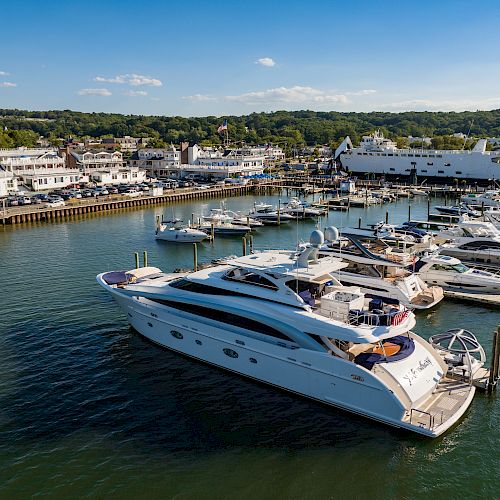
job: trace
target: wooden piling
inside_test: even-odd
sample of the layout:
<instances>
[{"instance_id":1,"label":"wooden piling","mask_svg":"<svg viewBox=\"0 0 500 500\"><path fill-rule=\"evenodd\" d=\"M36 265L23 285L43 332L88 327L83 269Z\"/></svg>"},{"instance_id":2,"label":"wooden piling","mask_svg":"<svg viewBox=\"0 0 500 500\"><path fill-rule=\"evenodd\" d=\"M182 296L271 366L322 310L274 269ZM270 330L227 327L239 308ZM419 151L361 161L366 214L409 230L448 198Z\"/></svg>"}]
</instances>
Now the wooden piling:
<instances>
[{"instance_id":1,"label":"wooden piling","mask_svg":"<svg viewBox=\"0 0 500 500\"><path fill-rule=\"evenodd\" d=\"M197 247L197 243L193 243L193 269L195 273L198 269L198 264Z\"/></svg>"}]
</instances>

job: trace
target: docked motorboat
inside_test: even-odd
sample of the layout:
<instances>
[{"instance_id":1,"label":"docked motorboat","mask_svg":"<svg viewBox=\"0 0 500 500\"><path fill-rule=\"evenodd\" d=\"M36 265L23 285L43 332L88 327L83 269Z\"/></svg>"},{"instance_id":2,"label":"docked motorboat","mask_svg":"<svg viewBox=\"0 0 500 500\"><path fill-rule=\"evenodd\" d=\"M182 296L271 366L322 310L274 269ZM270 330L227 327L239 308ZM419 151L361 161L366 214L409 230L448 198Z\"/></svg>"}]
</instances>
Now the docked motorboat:
<instances>
[{"instance_id":1,"label":"docked motorboat","mask_svg":"<svg viewBox=\"0 0 500 500\"><path fill-rule=\"evenodd\" d=\"M462 216L460 215L476 216L481 215L477 211L463 203L458 205L448 206L435 206L435 208L439 213L447 215L451 215Z\"/></svg>"},{"instance_id":2,"label":"docked motorboat","mask_svg":"<svg viewBox=\"0 0 500 500\"><path fill-rule=\"evenodd\" d=\"M200 230L205 232L209 234L213 232L213 233L218 235L233 236L243 236L248 233L253 229L249 226L239 224L234 224L231 217L221 217L219 218L213 219L210 221L201 222L198 226Z\"/></svg>"},{"instance_id":3,"label":"docked motorboat","mask_svg":"<svg viewBox=\"0 0 500 500\"><path fill-rule=\"evenodd\" d=\"M323 215L323 211L312 207L307 203L302 201L297 198L291 198L283 207L283 213L291 215L295 218L303 219L310 218L315 218Z\"/></svg>"},{"instance_id":4,"label":"docked motorboat","mask_svg":"<svg viewBox=\"0 0 500 500\"><path fill-rule=\"evenodd\" d=\"M205 232L191 227L182 225L182 220L176 218L169 221L157 221L157 227L155 235L156 239L173 242L182 243L190 243L199 242L207 238L208 236Z\"/></svg>"},{"instance_id":5,"label":"docked motorboat","mask_svg":"<svg viewBox=\"0 0 500 500\"><path fill-rule=\"evenodd\" d=\"M417 274L425 282L429 285L436 285L441 287L446 291L480 294L500 294L500 273L494 273L484 270L469 267L456 258L444 255L434 254L430 254L419 259L410 269Z\"/></svg>"},{"instance_id":6,"label":"docked motorboat","mask_svg":"<svg viewBox=\"0 0 500 500\"><path fill-rule=\"evenodd\" d=\"M482 193L470 193L461 197L461 201L467 205L471 205L477 207L500 207L500 195L499 191L494 190L490 190Z\"/></svg>"},{"instance_id":7,"label":"docked motorboat","mask_svg":"<svg viewBox=\"0 0 500 500\"><path fill-rule=\"evenodd\" d=\"M414 196L420 196L427 197L428 195L428 193L422 189L415 188L411 188L413 189L410 189L410 193Z\"/></svg>"},{"instance_id":8,"label":"docked motorboat","mask_svg":"<svg viewBox=\"0 0 500 500\"><path fill-rule=\"evenodd\" d=\"M346 286L360 286L363 293L376 298L401 304L407 307L417 309L428 309L433 307L441 301L444 296L442 288L438 286L429 286L417 275L406 269L407 262L402 255L395 255L392 248L388 247L383 241L376 242L372 241L370 248L354 235L350 234L344 234L344 238L339 238L337 228L328 228L325 232L327 243L320 248L320 255L341 258L348 266L338 270L336 277Z\"/></svg>"},{"instance_id":9,"label":"docked motorboat","mask_svg":"<svg viewBox=\"0 0 500 500\"><path fill-rule=\"evenodd\" d=\"M439 237L448 239L448 241L440 246L440 253L444 255L452 256L464 261L500 266L500 230L491 223L479 220L462 217L456 226L452 226L438 233Z\"/></svg>"},{"instance_id":10,"label":"docked motorboat","mask_svg":"<svg viewBox=\"0 0 500 500\"><path fill-rule=\"evenodd\" d=\"M361 238L380 239L395 244L401 244L412 245L417 242L417 237L406 230L397 230L395 225L391 225L380 222L382 223L375 224L368 228L355 228L347 227L341 229L342 235L350 236L349 235Z\"/></svg>"},{"instance_id":11,"label":"docked motorboat","mask_svg":"<svg viewBox=\"0 0 500 500\"><path fill-rule=\"evenodd\" d=\"M246 226L252 229L264 226L262 222L247 216L237 213L233 211L229 210L221 203L221 208L211 208L209 215L205 215L202 217L204 221L218 225L222 222L225 223L230 223L234 225Z\"/></svg>"},{"instance_id":12,"label":"docked motorboat","mask_svg":"<svg viewBox=\"0 0 500 500\"><path fill-rule=\"evenodd\" d=\"M260 221L266 225L274 225L285 224L291 222L292 220L296 220L296 218L288 213L284 213L280 208L276 209L274 206L267 204L255 204L253 208L248 215L252 218L256 220Z\"/></svg>"},{"instance_id":13,"label":"docked motorboat","mask_svg":"<svg viewBox=\"0 0 500 500\"><path fill-rule=\"evenodd\" d=\"M96 282L114 297L134 329L150 340L166 348L233 372L390 425L432 437L442 434L458 421L470 405L475 392L474 385L447 375L448 365L438 350L411 330L415 324L414 314L402 306L367 300L359 287L343 287L337 279L338 271L346 265L336 258L318 258L318 250L323 244L323 234L317 230L311 236L311 242L300 253L285 251L269 251L232 259L193 273L169 274L152 267L98 274Z\"/></svg>"}]
</instances>

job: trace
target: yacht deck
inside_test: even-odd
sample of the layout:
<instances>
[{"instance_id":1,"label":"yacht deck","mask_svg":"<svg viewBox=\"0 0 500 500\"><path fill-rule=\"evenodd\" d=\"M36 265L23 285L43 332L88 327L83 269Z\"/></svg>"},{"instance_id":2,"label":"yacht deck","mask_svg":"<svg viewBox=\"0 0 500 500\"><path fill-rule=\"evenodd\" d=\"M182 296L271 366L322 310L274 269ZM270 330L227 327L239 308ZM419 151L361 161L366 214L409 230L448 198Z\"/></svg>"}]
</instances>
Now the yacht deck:
<instances>
[{"instance_id":1,"label":"yacht deck","mask_svg":"<svg viewBox=\"0 0 500 500\"><path fill-rule=\"evenodd\" d=\"M455 380L445 376L438 385L434 392L424 403L420 408L414 408L407 411L403 421L435 432L442 424L446 425L451 419L458 419L460 415L464 412L467 406L467 402L471 399L475 391L475 387L461 380Z\"/></svg>"}]
</instances>

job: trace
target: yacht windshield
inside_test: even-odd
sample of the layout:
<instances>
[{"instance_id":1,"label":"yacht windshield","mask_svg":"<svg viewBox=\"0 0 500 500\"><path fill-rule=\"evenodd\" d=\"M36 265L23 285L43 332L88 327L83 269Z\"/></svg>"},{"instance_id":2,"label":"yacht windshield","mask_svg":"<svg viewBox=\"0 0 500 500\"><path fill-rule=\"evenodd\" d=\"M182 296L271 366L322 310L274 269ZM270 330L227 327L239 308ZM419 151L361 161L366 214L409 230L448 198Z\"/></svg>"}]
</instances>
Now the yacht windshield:
<instances>
[{"instance_id":1,"label":"yacht windshield","mask_svg":"<svg viewBox=\"0 0 500 500\"><path fill-rule=\"evenodd\" d=\"M468 267L461 263L451 266L451 267L454 271L460 273L464 273L468 271L469 269Z\"/></svg>"}]
</instances>

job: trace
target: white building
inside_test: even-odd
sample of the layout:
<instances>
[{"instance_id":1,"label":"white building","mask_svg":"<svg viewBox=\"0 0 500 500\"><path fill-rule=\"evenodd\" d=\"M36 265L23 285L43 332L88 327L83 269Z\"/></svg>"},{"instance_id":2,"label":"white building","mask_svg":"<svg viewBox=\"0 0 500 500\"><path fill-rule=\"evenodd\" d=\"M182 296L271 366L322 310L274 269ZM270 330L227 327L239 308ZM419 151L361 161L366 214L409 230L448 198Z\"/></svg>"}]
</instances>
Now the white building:
<instances>
[{"instance_id":1,"label":"white building","mask_svg":"<svg viewBox=\"0 0 500 500\"><path fill-rule=\"evenodd\" d=\"M99 184L138 183L146 181L146 172L136 167L126 167L123 158L122 153L117 151L111 152L101 151L97 152L89 151L70 151L68 158L68 163L70 167L78 169L83 176L87 176L89 180L93 181Z\"/></svg>"},{"instance_id":2,"label":"white building","mask_svg":"<svg viewBox=\"0 0 500 500\"><path fill-rule=\"evenodd\" d=\"M264 157L265 162L280 162L285 160L285 154L282 148L275 146L269 145L264 146L246 146L232 150L235 155L246 156L255 156Z\"/></svg>"},{"instance_id":3,"label":"white building","mask_svg":"<svg viewBox=\"0 0 500 500\"><path fill-rule=\"evenodd\" d=\"M209 177L213 177L224 178L233 176L243 176L245 177L257 174L262 174L264 170L264 156L240 155L233 151L226 153L222 150L210 148L204 149L196 145L188 148L188 164L181 165L182 176L189 174L196 174Z\"/></svg>"},{"instance_id":4,"label":"white building","mask_svg":"<svg viewBox=\"0 0 500 500\"><path fill-rule=\"evenodd\" d=\"M138 150L131 158L129 161L129 165L146 171L147 175L150 177L162 178L173 177L178 177L181 165L181 153L174 147L169 148L146 148Z\"/></svg>"},{"instance_id":5,"label":"white building","mask_svg":"<svg viewBox=\"0 0 500 500\"><path fill-rule=\"evenodd\" d=\"M66 168L66 162L64 157L59 156L57 150L52 148L19 148L17 149L0 150L0 165L4 171L9 172L17 179L17 184L23 184L28 188L35 191L62 188L82 181L81 174L78 169L70 169Z\"/></svg>"},{"instance_id":6,"label":"white building","mask_svg":"<svg viewBox=\"0 0 500 500\"><path fill-rule=\"evenodd\" d=\"M12 193L18 190L17 183L17 178L9 171L4 170L0 165L0 197L4 197L11 193Z\"/></svg>"}]
</instances>

